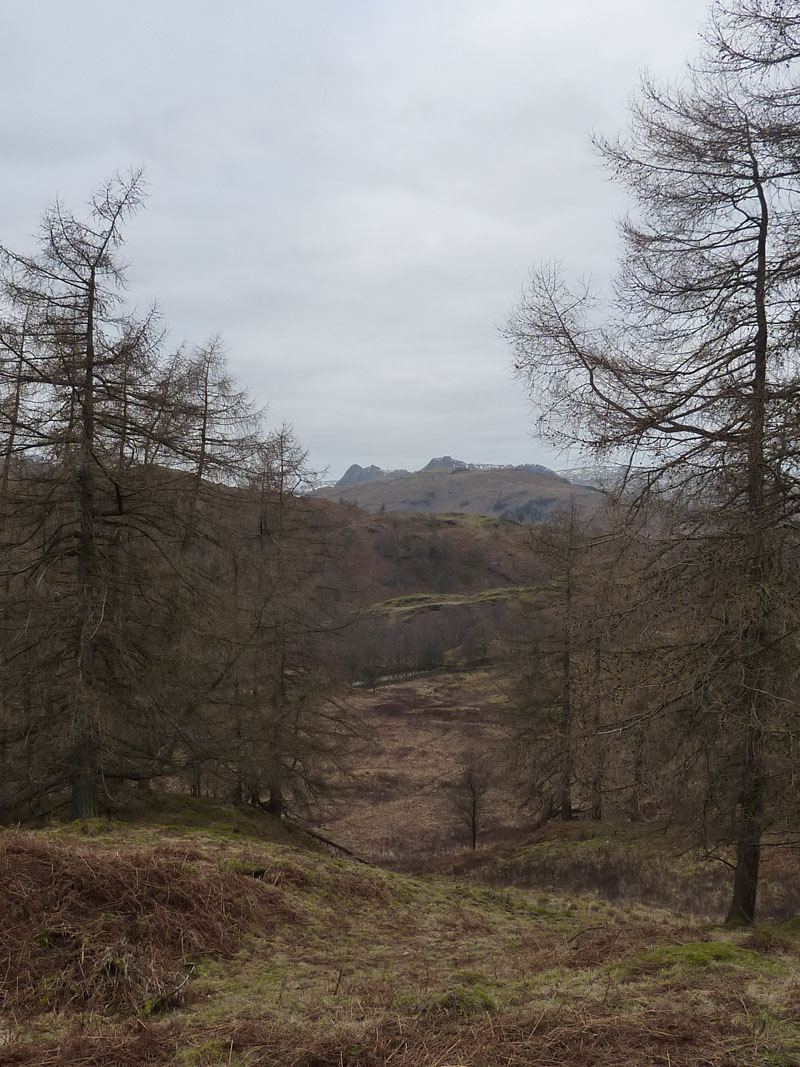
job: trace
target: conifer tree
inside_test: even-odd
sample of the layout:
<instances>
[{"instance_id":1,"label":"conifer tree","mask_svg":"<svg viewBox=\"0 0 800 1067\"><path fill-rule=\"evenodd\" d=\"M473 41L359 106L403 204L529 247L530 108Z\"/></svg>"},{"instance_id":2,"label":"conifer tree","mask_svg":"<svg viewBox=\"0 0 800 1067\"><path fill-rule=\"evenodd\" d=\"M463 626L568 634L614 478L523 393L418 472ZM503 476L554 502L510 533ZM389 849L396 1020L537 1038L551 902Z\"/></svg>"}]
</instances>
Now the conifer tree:
<instances>
[{"instance_id":1,"label":"conifer tree","mask_svg":"<svg viewBox=\"0 0 800 1067\"><path fill-rule=\"evenodd\" d=\"M528 289L508 322L518 373L541 408L541 428L559 441L582 445L596 456L623 457L636 472L639 499L659 497L682 510L656 555L662 617L651 650L662 665L656 700L665 713L684 718L715 754L719 841L732 840L736 848L736 870L729 919L752 922L755 910L761 840L781 789L773 776L790 723L797 723L795 634L798 626L795 516L800 487L797 411L800 398L800 156L797 149L800 112L796 95L774 96L748 74L735 50L706 53L678 87L661 87L646 78L632 106L629 136L598 144L614 177L631 197L631 213L622 222L623 259L605 317L591 292L568 285L556 267L533 271Z\"/></svg>"}]
</instances>

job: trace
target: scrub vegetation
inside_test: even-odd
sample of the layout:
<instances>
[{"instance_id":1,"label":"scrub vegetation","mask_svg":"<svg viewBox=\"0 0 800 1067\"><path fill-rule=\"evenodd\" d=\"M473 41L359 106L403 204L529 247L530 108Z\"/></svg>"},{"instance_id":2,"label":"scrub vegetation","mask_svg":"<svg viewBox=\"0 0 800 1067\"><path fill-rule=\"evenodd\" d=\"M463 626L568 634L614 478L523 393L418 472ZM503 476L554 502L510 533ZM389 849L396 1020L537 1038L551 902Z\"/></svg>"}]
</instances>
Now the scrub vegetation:
<instances>
[{"instance_id":1,"label":"scrub vegetation","mask_svg":"<svg viewBox=\"0 0 800 1067\"><path fill-rule=\"evenodd\" d=\"M190 825L78 824L32 832L4 831L0 859L4 985L0 1063L9 1065L258 1064L436 1065L611 1064L792 1064L800 1053L798 923L776 923L749 929L721 927L627 900L607 901L592 893L491 888L436 875L408 876L325 855L302 844L283 844L286 830L265 814L253 835L220 831L220 808L209 807L210 833L198 826L200 803Z\"/></svg>"}]
</instances>

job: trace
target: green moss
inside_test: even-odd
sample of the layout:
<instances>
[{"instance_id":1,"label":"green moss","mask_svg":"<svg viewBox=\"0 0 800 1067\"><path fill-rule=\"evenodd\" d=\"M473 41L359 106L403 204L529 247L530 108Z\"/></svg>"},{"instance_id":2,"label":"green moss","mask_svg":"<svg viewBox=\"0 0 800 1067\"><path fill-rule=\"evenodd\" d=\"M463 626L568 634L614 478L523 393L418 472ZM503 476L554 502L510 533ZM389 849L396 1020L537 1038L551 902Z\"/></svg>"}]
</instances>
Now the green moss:
<instances>
[{"instance_id":1,"label":"green moss","mask_svg":"<svg viewBox=\"0 0 800 1067\"><path fill-rule=\"evenodd\" d=\"M117 829L119 824L110 818L98 818L81 820L73 824L73 828L83 835L93 837L114 833Z\"/></svg>"},{"instance_id":2,"label":"green moss","mask_svg":"<svg viewBox=\"0 0 800 1067\"><path fill-rule=\"evenodd\" d=\"M396 1008L418 1015L442 1014L467 1016L491 1013L498 1010L498 1003L492 993L483 985L478 982L474 982L468 985L457 985L440 994L419 996L401 996L396 1002Z\"/></svg>"},{"instance_id":3,"label":"green moss","mask_svg":"<svg viewBox=\"0 0 800 1067\"><path fill-rule=\"evenodd\" d=\"M497 984L494 983L482 972L469 969L465 969L457 972L455 976L459 981L459 985L469 987L488 987Z\"/></svg>"},{"instance_id":4,"label":"green moss","mask_svg":"<svg viewBox=\"0 0 800 1067\"><path fill-rule=\"evenodd\" d=\"M457 986L437 999L436 1008L441 1011L465 1016L493 1012L497 1010L497 1002L492 994L483 986L479 984L472 984L468 986Z\"/></svg>"},{"instance_id":5,"label":"green moss","mask_svg":"<svg viewBox=\"0 0 800 1067\"><path fill-rule=\"evenodd\" d=\"M780 963L766 959L756 951L725 942L705 941L655 948L625 965L625 969L632 972L665 971L675 974L683 972L706 972L720 966L756 973L784 973L785 969Z\"/></svg>"},{"instance_id":6,"label":"green moss","mask_svg":"<svg viewBox=\"0 0 800 1067\"><path fill-rule=\"evenodd\" d=\"M230 857L220 861L220 869L230 873L239 874L259 880L264 879L267 873L267 868L263 865L255 864L240 857Z\"/></svg>"},{"instance_id":7,"label":"green moss","mask_svg":"<svg viewBox=\"0 0 800 1067\"><path fill-rule=\"evenodd\" d=\"M228 1062L230 1051L230 1044L219 1040L213 1040L198 1046L185 1049L178 1053L175 1063L184 1067L201 1067L201 1065L215 1065Z\"/></svg>"},{"instance_id":8,"label":"green moss","mask_svg":"<svg viewBox=\"0 0 800 1067\"><path fill-rule=\"evenodd\" d=\"M142 1007L142 1014L147 1018L174 1010L180 1003L180 990L172 990L157 995L145 1003Z\"/></svg>"}]
</instances>

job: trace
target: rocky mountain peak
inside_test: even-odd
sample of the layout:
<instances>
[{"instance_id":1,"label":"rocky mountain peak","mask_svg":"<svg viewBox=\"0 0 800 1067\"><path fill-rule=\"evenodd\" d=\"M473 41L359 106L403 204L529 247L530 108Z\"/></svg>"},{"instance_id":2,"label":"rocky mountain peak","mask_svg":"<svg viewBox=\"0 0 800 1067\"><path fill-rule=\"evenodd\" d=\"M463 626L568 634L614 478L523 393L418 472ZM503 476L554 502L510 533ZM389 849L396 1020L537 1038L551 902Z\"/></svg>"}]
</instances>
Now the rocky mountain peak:
<instances>
[{"instance_id":1,"label":"rocky mountain peak","mask_svg":"<svg viewBox=\"0 0 800 1067\"><path fill-rule=\"evenodd\" d=\"M404 469L386 471L375 465L364 468L357 464L352 464L335 486L341 488L361 483L379 481L390 481L409 476L411 472Z\"/></svg>"},{"instance_id":2,"label":"rocky mountain peak","mask_svg":"<svg viewBox=\"0 0 800 1067\"><path fill-rule=\"evenodd\" d=\"M445 456L431 459L426 466L422 468L422 472L426 472L436 470L452 470L461 469L465 470L470 469L472 465L447 455Z\"/></svg>"}]
</instances>

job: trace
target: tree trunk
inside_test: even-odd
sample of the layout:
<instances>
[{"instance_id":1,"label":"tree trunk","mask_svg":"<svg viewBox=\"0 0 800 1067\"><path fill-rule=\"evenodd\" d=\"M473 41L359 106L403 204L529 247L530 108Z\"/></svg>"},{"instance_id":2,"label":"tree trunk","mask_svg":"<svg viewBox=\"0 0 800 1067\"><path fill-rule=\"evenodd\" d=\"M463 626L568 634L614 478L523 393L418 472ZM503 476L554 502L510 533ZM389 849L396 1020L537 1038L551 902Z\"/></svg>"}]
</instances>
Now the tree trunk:
<instances>
[{"instance_id":1,"label":"tree trunk","mask_svg":"<svg viewBox=\"0 0 800 1067\"><path fill-rule=\"evenodd\" d=\"M591 781L590 814L591 819L598 822L602 821L603 815L603 773L601 768L596 768Z\"/></svg>"},{"instance_id":2,"label":"tree trunk","mask_svg":"<svg viewBox=\"0 0 800 1067\"><path fill-rule=\"evenodd\" d=\"M269 794L268 799L264 807L268 813L280 819L283 813L283 794L280 784L276 784L271 783L269 789Z\"/></svg>"},{"instance_id":3,"label":"tree trunk","mask_svg":"<svg viewBox=\"0 0 800 1067\"><path fill-rule=\"evenodd\" d=\"M199 768L192 768L190 775L190 796L197 798L201 797L202 789L202 783L201 774Z\"/></svg>"},{"instance_id":4,"label":"tree trunk","mask_svg":"<svg viewBox=\"0 0 800 1067\"><path fill-rule=\"evenodd\" d=\"M767 627L768 607L763 602L763 593L770 575L771 552L763 531L766 498L765 489L765 445L768 333L766 302L767 243L769 229L769 212L758 164L752 146L748 124L747 131L754 186L760 206L755 296L756 332L753 355L753 370L750 421L747 445L747 494L749 517L755 532L752 568L754 589L758 590L760 615L745 629L754 663L749 688L752 695L750 717L742 745L741 786L738 800L739 816L736 839L737 854L733 893L727 917L729 923L750 923L754 921L759 871L764 796L761 748L763 729L765 696L775 684L773 679L767 677L766 654L772 644Z\"/></svg>"},{"instance_id":5,"label":"tree trunk","mask_svg":"<svg viewBox=\"0 0 800 1067\"><path fill-rule=\"evenodd\" d=\"M74 820L86 820L99 816L98 787L97 741L90 730L78 735L75 740L71 764L71 780L70 817Z\"/></svg>"},{"instance_id":6,"label":"tree trunk","mask_svg":"<svg viewBox=\"0 0 800 1067\"><path fill-rule=\"evenodd\" d=\"M71 811L74 818L91 818L98 814L98 782L99 750L98 709L95 698L95 639L100 623L100 598L98 594L97 553L95 524L94 437L94 389L95 383L94 314L96 297L94 271L92 271L87 297L83 380L79 408L81 440L80 464L77 481L79 516L77 555L78 614L77 621L77 662L80 685L75 695L76 706L74 710L76 725L71 786Z\"/></svg>"},{"instance_id":7,"label":"tree trunk","mask_svg":"<svg viewBox=\"0 0 800 1067\"><path fill-rule=\"evenodd\" d=\"M600 731L600 717L599 702L595 694L593 706L592 723L593 738L592 749L592 770L590 790L590 818L594 821L602 821L603 815L603 791L605 771L605 756L604 741ZM599 676L599 655L595 655L595 674Z\"/></svg>"},{"instance_id":8,"label":"tree trunk","mask_svg":"<svg viewBox=\"0 0 800 1067\"><path fill-rule=\"evenodd\" d=\"M562 668L562 698L560 732L563 749L560 779L560 820L565 821L572 821L572 796L571 789L574 767L573 736L573 664L572 660L573 644L573 578L574 556L575 512L573 504L569 528L569 540L567 550L565 601Z\"/></svg>"},{"instance_id":9,"label":"tree trunk","mask_svg":"<svg viewBox=\"0 0 800 1067\"><path fill-rule=\"evenodd\" d=\"M634 751L633 755L634 761L630 813L629 817L632 822L640 822L642 815L642 790L644 774L644 730L639 726L634 733Z\"/></svg>"},{"instance_id":10,"label":"tree trunk","mask_svg":"<svg viewBox=\"0 0 800 1067\"><path fill-rule=\"evenodd\" d=\"M763 826L763 776L759 751L761 732L756 722L749 726L744 744L742 788L739 797L739 816L736 843L737 855L732 899L726 919L728 923L753 923L755 914L760 858L760 845Z\"/></svg>"}]
</instances>

